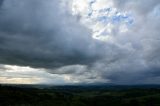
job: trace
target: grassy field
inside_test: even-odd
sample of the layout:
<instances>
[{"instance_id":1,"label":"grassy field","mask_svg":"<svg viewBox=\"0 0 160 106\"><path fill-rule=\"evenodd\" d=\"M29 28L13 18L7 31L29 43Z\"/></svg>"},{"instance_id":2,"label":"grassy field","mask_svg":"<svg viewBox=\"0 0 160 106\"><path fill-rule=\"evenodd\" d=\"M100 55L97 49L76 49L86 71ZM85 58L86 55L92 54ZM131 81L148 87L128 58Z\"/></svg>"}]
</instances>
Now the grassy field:
<instances>
[{"instance_id":1,"label":"grassy field","mask_svg":"<svg viewBox=\"0 0 160 106\"><path fill-rule=\"evenodd\" d=\"M1 85L0 88L0 106L160 106L160 91L159 87L140 86L134 87L136 86L129 87L131 86L59 86L55 87L31 86L7 86Z\"/></svg>"}]
</instances>

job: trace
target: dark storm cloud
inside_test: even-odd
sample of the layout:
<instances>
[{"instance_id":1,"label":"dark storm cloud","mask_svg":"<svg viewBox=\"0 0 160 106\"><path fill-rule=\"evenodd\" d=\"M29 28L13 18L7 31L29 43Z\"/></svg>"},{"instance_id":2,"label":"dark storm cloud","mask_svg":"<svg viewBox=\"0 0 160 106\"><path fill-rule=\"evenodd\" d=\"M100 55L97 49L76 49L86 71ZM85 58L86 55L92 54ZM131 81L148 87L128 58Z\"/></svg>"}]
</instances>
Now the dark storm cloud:
<instances>
[{"instance_id":1,"label":"dark storm cloud","mask_svg":"<svg viewBox=\"0 0 160 106\"><path fill-rule=\"evenodd\" d=\"M135 19L134 20L133 25L128 32L124 33L120 33L116 32L111 33L113 41L109 42L100 41L92 38L92 34L90 30L85 27L78 21L76 17L72 16L69 12L70 11L66 4L61 5L62 1L58 0L0 0L0 64L8 64L20 66L26 66L33 67L38 69L41 68L45 71L55 75L69 75L73 81L85 83L90 82L92 83L97 82L106 82L127 84L150 83L156 83L160 82L160 44L160 29L159 31L160 25L160 4L159 0L148 0L146 3L146 0L113 0L115 5L117 9L119 9L131 12ZM7 70L5 66L0 65L0 70ZM44 76L41 73L40 76Z\"/></svg>"},{"instance_id":2,"label":"dark storm cloud","mask_svg":"<svg viewBox=\"0 0 160 106\"><path fill-rule=\"evenodd\" d=\"M2 5L4 0L0 0L0 8Z\"/></svg>"},{"instance_id":3,"label":"dark storm cloud","mask_svg":"<svg viewBox=\"0 0 160 106\"><path fill-rule=\"evenodd\" d=\"M67 7L60 7L60 1L48 0L20 0L22 1L16 0L4 0L2 7L3 7L3 11L1 8L0 23L0 62L4 64L24 65L33 67L52 68L59 66L74 64L88 64L91 62L95 61L98 57L95 50L95 43L89 34L91 34L89 30L79 24L74 17L64 11ZM96 45L97 46L98 42Z\"/></svg>"}]
</instances>

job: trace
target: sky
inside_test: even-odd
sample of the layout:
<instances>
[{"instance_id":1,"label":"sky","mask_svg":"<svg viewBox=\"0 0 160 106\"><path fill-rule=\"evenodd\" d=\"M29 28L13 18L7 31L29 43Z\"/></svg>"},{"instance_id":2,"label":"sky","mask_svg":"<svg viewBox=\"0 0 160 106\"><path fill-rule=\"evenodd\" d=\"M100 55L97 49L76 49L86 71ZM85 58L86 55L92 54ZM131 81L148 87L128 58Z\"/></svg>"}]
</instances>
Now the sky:
<instances>
[{"instance_id":1,"label":"sky","mask_svg":"<svg viewBox=\"0 0 160 106\"><path fill-rule=\"evenodd\" d=\"M78 84L92 84L109 83L118 84L160 84L160 20L160 0L85 0L0 0L0 83L5 84L48 84L55 85Z\"/></svg>"}]
</instances>

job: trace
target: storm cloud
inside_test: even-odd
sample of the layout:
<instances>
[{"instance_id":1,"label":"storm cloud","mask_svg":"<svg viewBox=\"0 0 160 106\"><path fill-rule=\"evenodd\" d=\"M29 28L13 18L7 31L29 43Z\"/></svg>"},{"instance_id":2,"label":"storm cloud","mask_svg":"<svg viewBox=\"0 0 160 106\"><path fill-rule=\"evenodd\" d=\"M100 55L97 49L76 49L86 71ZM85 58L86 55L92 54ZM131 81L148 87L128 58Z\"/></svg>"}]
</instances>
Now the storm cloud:
<instances>
[{"instance_id":1,"label":"storm cloud","mask_svg":"<svg viewBox=\"0 0 160 106\"><path fill-rule=\"evenodd\" d=\"M60 6L60 1L46 0L48 1L38 0L21 0L23 1L15 0L11 1L9 0L5 0L1 6L0 25L0 36L1 42L0 51L1 49L0 56L0 62L5 64L26 65L33 67L38 67L53 68L57 66L60 66L74 64L87 64L93 61L98 58L96 51L97 46L98 42L97 43L92 39L90 35L90 31L78 23L77 20L68 13L65 12L68 11L64 9L68 8Z\"/></svg>"},{"instance_id":2,"label":"storm cloud","mask_svg":"<svg viewBox=\"0 0 160 106\"><path fill-rule=\"evenodd\" d=\"M92 29L83 24L84 19L82 11L81 14L73 15L71 9L72 0L71 1L61 0L0 0L0 64L1 74L7 68L2 65L12 65L35 68L48 73L61 76L66 75L71 76L66 78L80 83L95 83L102 82L109 83L128 84L151 83L159 83L160 79L160 30L160 4L159 0L142 0L138 1L134 0L102 0L106 2L112 2L114 7L115 8L120 11L128 11L131 15L133 19L132 25L128 26L127 32L120 32L118 28L120 25L115 24L113 31L110 32L110 39L106 41L102 41L98 39L94 39ZM99 3L98 6L102 5L101 0L97 0L93 3ZM95 22L94 22L90 24L100 24ZM37 75L41 77L41 73ZM92 6L93 2L89 5ZM106 23L106 20L102 21Z\"/></svg>"}]
</instances>

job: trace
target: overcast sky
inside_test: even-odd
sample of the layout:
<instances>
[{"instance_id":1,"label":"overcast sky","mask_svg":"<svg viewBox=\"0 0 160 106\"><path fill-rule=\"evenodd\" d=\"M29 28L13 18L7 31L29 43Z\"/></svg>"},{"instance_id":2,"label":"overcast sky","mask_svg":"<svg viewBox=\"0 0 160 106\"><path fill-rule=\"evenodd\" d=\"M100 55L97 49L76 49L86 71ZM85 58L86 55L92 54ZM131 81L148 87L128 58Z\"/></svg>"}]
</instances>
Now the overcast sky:
<instances>
[{"instance_id":1,"label":"overcast sky","mask_svg":"<svg viewBox=\"0 0 160 106\"><path fill-rule=\"evenodd\" d=\"M0 0L0 83L25 84L77 84L100 83L129 84L160 84L160 8L160 0Z\"/></svg>"}]
</instances>

